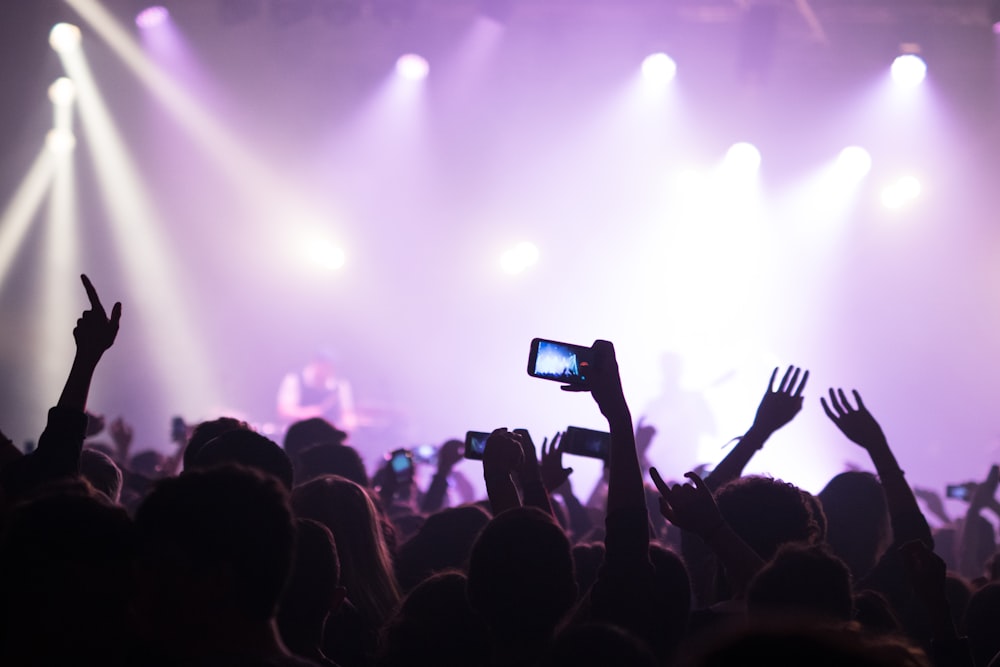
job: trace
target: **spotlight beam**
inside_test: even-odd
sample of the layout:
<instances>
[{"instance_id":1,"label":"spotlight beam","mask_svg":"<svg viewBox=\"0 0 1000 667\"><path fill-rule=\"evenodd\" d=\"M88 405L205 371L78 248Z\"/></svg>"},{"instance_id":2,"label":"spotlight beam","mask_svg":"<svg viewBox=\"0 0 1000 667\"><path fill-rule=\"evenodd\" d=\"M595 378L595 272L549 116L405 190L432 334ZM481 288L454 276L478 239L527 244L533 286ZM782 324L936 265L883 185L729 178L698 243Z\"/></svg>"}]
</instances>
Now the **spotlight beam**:
<instances>
[{"instance_id":1,"label":"spotlight beam","mask_svg":"<svg viewBox=\"0 0 1000 667\"><path fill-rule=\"evenodd\" d=\"M312 211L312 207L296 194L284 178L269 165L243 146L229 130L215 118L184 88L146 56L142 49L125 28L96 0L65 0L100 37L101 37L179 122L201 145L240 192L259 201L265 206L264 218L327 217Z\"/></svg>"},{"instance_id":2,"label":"spotlight beam","mask_svg":"<svg viewBox=\"0 0 1000 667\"><path fill-rule=\"evenodd\" d=\"M218 402L208 354L199 341L198 328L190 317L190 307L179 292L183 274L171 261L171 245L163 232L166 226L150 203L145 185L117 129L94 80L82 50L60 55L67 73L75 83L82 127L88 143L100 193L106 208L117 253L124 266L125 280L134 291L132 298L136 320L146 324L146 337L155 353L150 355L157 367L155 371L165 384L172 410L195 414Z\"/></svg>"},{"instance_id":3,"label":"spotlight beam","mask_svg":"<svg viewBox=\"0 0 1000 667\"><path fill-rule=\"evenodd\" d=\"M55 164L54 156L44 147L38 155L10 201L0 216L0 287L4 283L31 223L35 217L52 182Z\"/></svg>"}]
</instances>

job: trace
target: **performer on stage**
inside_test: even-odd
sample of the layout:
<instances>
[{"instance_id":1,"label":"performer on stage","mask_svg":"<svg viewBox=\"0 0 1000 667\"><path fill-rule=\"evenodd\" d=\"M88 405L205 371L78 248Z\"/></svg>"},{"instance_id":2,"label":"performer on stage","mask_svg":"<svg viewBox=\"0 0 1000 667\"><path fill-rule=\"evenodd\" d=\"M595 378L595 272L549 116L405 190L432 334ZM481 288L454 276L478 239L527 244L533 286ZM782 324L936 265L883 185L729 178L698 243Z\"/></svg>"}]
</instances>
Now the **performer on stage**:
<instances>
[{"instance_id":1,"label":"performer on stage","mask_svg":"<svg viewBox=\"0 0 1000 667\"><path fill-rule=\"evenodd\" d=\"M277 403L278 412L281 418L292 421L320 417L328 420L338 427L349 431L358 426L350 383L345 379L337 376L335 367L330 358L319 353L300 371L287 374L283 379L279 388Z\"/></svg>"}]
</instances>

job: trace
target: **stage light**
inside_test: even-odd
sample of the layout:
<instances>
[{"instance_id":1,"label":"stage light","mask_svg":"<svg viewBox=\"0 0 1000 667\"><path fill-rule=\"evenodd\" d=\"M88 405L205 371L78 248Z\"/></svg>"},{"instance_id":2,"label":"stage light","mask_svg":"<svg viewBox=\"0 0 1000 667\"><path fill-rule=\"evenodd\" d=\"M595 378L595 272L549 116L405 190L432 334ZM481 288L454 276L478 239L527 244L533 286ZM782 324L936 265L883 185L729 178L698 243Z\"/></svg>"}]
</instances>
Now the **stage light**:
<instances>
[{"instance_id":1,"label":"stage light","mask_svg":"<svg viewBox=\"0 0 1000 667\"><path fill-rule=\"evenodd\" d=\"M48 97L53 104L58 107L63 107L71 105L74 101L76 96L76 87L73 81L67 77L60 77L48 88Z\"/></svg>"},{"instance_id":2,"label":"stage light","mask_svg":"<svg viewBox=\"0 0 1000 667\"><path fill-rule=\"evenodd\" d=\"M907 53L897 57L893 62L891 68L891 75L895 83L903 87L914 87L920 84L924 80L927 70L927 66L923 59L918 55L914 53Z\"/></svg>"},{"instance_id":3,"label":"stage light","mask_svg":"<svg viewBox=\"0 0 1000 667\"><path fill-rule=\"evenodd\" d=\"M82 36L80 29L76 26L68 23L57 23L51 30L49 36L49 43L55 52L61 54L68 53L78 48L81 42Z\"/></svg>"},{"instance_id":4,"label":"stage light","mask_svg":"<svg viewBox=\"0 0 1000 667\"><path fill-rule=\"evenodd\" d=\"M507 273L513 275L521 273L531 266L537 263L539 256L539 251L536 245L530 242L522 242L509 249L501 255L500 262L502 270Z\"/></svg>"},{"instance_id":5,"label":"stage light","mask_svg":"<svg viewBox=\"0 0 1000 667\"><path fill-rule=\"evenodd\" d=\"M838 156L836 164L837 173L845 177L854 180L859 180L870 172L872 164L872 159L870 153L862 147L856 146L850 146L843 149Z\"/></svg>"},{"instance_id":6,"label":"stage light","mask_svg":"<svg viewBox=\"0 0 1000 667\"><path fill-rule=\"evenodd\" d=\"M56 155L66 155L73 151L76 145L76 139L71 131L64 129L51 129L46 136L46 146L49 151Z\"/></svg>"},{"instance_id":7,"label":"stage light","mask_svg":"<svg viewBox=\"0 0 1000 667\"><path fill-rule=\"evenodd\" d=\"M343 249L328 239L321 236L307 238L303 243L302 247L305 258L313 267L329 271L340 270L346 263L346 255Z\"/></svg>"},{"instance_id":8,"label":"stage light","mask_svg":"<svg viewBox=\"0 0 1000 667\"><path fill-rule=\"evenodd\" d=\"M159 5L154 5L141 10L137 14L135 20L136 25L141 29L149 29L154 28L164 23L169 17L169 12L166 7Z\"/></svg>"},{"instance_id":9,"label":"stage light","mask_svg":"<svg viewBox=\"0 0 1000 667\"><path fill-rule=\"evenodd\" d=\"M752 144L745 142L739 142L732 145L727 151L724 162L724 166L728 172L750 174L755 172L759 169L762 159L760 151Z\"/></svg>"},{"instance_id":10,"label":"stage light","mask_svg":"<svg viewBox=\"0 0 1000 667\"><path fill-rule=\"evenodd\" d=\"M660 52L647 56L642 63L642 72L644 80L652 84L661 85L668 83L676 77L677 66L675 62L671 57L664 53Z\"/></svg>"},{"instance_id":11,"label":"stage light","mask_svg":"<svg viewBox=\"0 0 1000 667\"><path fill-rule=\"evenodd\" d=\"M903 176L895 182L883 189L881 197L882 204L887 208L893 210L898 209L916 199L921 194L921 184L914 176Z\"/></svg>"},{"instance_id":12,"label":"stage light","mask_svg":"<svg viewBox=\"0 0 1000 667\"><path fill-rule=\"evenodd\" d=\"M402 77L408 80L416 81L421 80L427 77L429 73L429 64L426 59L419 55L410 53L403 55L397 60L396 67L397 73Z\"/></svg>"}]
</instances>

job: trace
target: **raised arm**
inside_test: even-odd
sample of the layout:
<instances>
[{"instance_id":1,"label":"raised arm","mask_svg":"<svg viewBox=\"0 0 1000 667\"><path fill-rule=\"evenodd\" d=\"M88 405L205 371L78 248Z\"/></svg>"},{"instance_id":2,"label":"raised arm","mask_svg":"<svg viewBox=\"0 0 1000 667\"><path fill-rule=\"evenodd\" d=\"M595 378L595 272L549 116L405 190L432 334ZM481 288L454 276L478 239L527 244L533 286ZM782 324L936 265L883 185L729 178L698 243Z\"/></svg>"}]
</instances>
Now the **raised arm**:
<instances>
[{"instance_id":1,"label":"raised arm","mask_svg":"<svg viewBox=\"0 0 1000 667\"><path fill-rule=\"evenodd\" d=\"M94 371L104 352L112 346L117 335L121 316L121 303L115 303L109 318L92 283L84 274L81 278L90 303L90 309L84 311L73 332L76 343L76 354L66 383L57 403L58 407L84 413L88 395Z\"/></svg>"},{"instance_id":2,"label":"raised arm","mask_svg":"<svg viewBox=\"0 0 1000 667\"><path fill-rule=\"evenodd\" d=\"M37 450L4 471L4 486L14 495L22 493L32 486L54 478L78 473L80 457L87 426L86 405L94 372L104 352L112 346L117 335L122 311L120 303L116 303L108 316L91 281L85 275L81 277L91 307L83 313L72 333L77 347L69 374L56 406L50 410L46 427L39 439Z\"/></svg>"},{"instance_id":3,"label":"raised arm","mask_svg":"<svg viewBox=\"0 0 1000 667\"><path fill-rule=\"evenodd\" d=\"M775 382L779 368L775 368L770 379L769 385L760 402L753 424L723 460L704 480L709 489L716 490L728 482L740 477L745 467L754 455L776 431L791 421L801 411L803 403L803 392L809 377L809 372L793 366L789 366L776 389Z\"/></svg>"},{"instance_id":4,"label":"raised arm","mask_svg":"<svg viewBox=\"0 0 1000 667\"><path fill-rule=\"evenodd\" d=\"M593 526L588 513L574 493L570 479L574 469L563 467L562 458L563 451L561 433L556 433L552 440L543 440L541 456L541 470L543 482L550 494L557 494L561 496L568 514L569 524L574 540L578 540L588 533Z\"/></svg>"},{"instance_id":5,"label":"raised arm","mask_svg":"<svg viewBox=\"0 0 1000 667\"><path fill-rule=\"evenodd\" d=\"M444 504L448 487L448 480L453 468L462 458L463 442L456 440L449 440L438 449L438 465L436 473L422 499L420 508L423 513L430 514L437 512Z\"/></svg>"},{"instance_id":6,"label":"raised arm","mask_svg":"<svg viewBox=\"0 0 1000 667\"><path fill-rule=\"evenodd\" d=\"M982 522L981 513L987 507L995 506L995 497L1000 481L1000 467L993 465L983 483L977 484L972 496L962 526L958 552L960 573L970 579L983 576L985 563L982 557L982 531L978 528Z\"/></svg>"},{"instance_id":7,"label":"raised arm","mask_svg":"<svg viewBox=\"0 0 1000 667\"><path fill-rule=\"evenodd\" d=\"M522 463L523 451L519 440L504 427L493 431L487 440L483 457L484 479L493 515L496 516L505 510L520 507L521 503L512 475Z\"/></svg>"},{"instance_id":8,"label":"raised arm","mask_svg":"<svg viewBox=\"0 0 1000 667\"><path fill-rule=\"evenodd\" d=\"M538 459L537 451L528 431L518 428L514 433L521 445L523 454L522 462L517 471L523 495L524 505L537 508L556 519L548 493L543 481L541 469Z\"/></svg>"},{"instance_id":9,"label":"raised arm","mask_svg":"<svg viewBox=\"0 0 1000 667\"><path fill-rule=\"evenodd\" d=\"M599 340L592 345L594 357L590 381L582 390L589 390L603 415L607 419L611 436L607 510L609 514L618 509L629 508L645 508L642 474L637 453L631 415L623 393L614 348L611 342ZM561 388L568 391L582 391L579 387L565 386Z\"/></svg>"},{"instance_id":10,"label":"raised arm","mask_svg":"<svg viewBox=\"0 0 1000 667\"><path fill-rule=\"evenodd\" d=\"M764 563L757 553L736 534L724 519L707 484L694 472L684 474L693 484L668 486L654 467L649 473L660 494L660 510L665 518L680 529L698 535L713 551L726 570L734 595L738 597L742 595L753 576L760 570Z\"/></svg>"},{"instance_id":11,"label":"raised arm","mask_svg":"<svg viewBox=\"0 0 1000 667\"><path fill-rule=\"evenodd\" d=\"M822 407L829 418L847 438L867 451L883 486L892 522L895 544L899 545L914 540L920 540L932 548L933 542L930 529L879 424L865 406L860 395L856 390L852 391L857 407L852 406L842 388L835 391L832 387L829 391L829 404L825 398L821 398Z\"/></svg>"}]
</instances>

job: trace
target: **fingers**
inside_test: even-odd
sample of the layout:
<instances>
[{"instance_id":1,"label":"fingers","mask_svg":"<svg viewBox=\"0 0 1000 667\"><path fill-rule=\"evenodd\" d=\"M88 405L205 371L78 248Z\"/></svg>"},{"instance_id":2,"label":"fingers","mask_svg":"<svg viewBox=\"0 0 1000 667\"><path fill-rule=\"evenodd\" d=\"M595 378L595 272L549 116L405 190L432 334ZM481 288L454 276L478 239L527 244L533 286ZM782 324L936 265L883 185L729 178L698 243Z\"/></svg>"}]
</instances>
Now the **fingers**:
<instances>
[{"instance_id":1,"label":"fingers","mask_svg":"<svg viewBox=\"0 0 1000 667\"><path fill-rule=\"evenodd\" d=\"M651 467L649 472L653 482L661 496L665 498L669 498L670 492L669 488L665 481L662 478L655 467Z\"/></svg>"},{"instance_id":2,"label":"fingers","mask_svg":"<svg viewBox=\"0 0 1000 667\"><path fill-rule=\"evenodd\" d=\"M838 394L842 405L844 409L845 413L849 413L855 410L854 409L849 402L843 389L838 389Z\"/></svg>"},{"instance_id":3,"label":"fingers","mask_svg":"<svg viewBox=\"0 0 1000 667\"><path fill-rule=\"evenodd\" d=\"M711 493L710 489L706 485L703 480L697 473L691 471L684 474L684 476L691 480L695 487L700 490Z\"/></svg>"},{"instance_id":4,"label":"fingers","mask_svg":"<svg viewBox=\"0 0 1000 667\"><path fill-rule=\"evenodd\" d=\"M832 411L824 397L821 397L820 400L824 411L830 420L836 422L838 421L838 416Z\"/></svg>"},{"instance_id":5,"label":"fingers","mask_svg":"<svg viewBox=\"0 0 1000 667\"><path fill-rule=\"evenodd\" d=\"M798 381L801 371L802 370L796 367L793 373L785 390L786 393L791 394Z\"/></svg>"},{"instance_id":6,"label":"fingers","mask_svg":"<svg viewBox=\"0 0 1000 667\"><path fill-rule=\"evenodd\" d=\"M845 408L841 404L836 392L833 388L829 389L830 404L833 410L837 415L836 419L843 416L846 412Z\"/></svg>"},{"instance_id":7,"label":"fingers","mask_svg":"<svg viewBox=\"0 0 1000 667\"><path fill-rule=\"evenodd\" d=\"M553 437L551 444L551 452L555 454L562 454L562 432L557 432Z\"/></svg>"},{"instance_id":8,"label":"fingers","mask_svg":"<svg viewBox=\"0 0 1000 667\"><path fill-rule=\"evenodd\" d=\"M867 409L864 405L862 401L860 393L856 390L851 390L857 404L859 411L867 411Z\"/></svg>"},{"instance_id":9,"label":"fingers","mask_svg":"<svg viewBox=\"0 0 1000 667\"><path fill-rule=\"evenodd\" d=\"M785 393L788 382L793 370L794 366L789 366L781 380L778 390L779 393Z\"/></svg>"},{"instance_id":10,"label":"fingers","mask_svg":"<svg viewBox=\"0 0 1000 667\"><path fill-rule=\"evenodd\" d=\"M119 327L119 324L122 312L122 306L120 302L116 302L113 307L111 315L110 323L116 331Z\"/></svg>"},{"instance_id":11,"label":"fingers","mask_svg":"<svg viewBox=\"0 0 1000 667\"><path fill-rule=\"evenodd\" d=\"M807 369L802 377L802 379L798 386L793 393L793 397L798 398L802 398L802 393L806 385L809 378L810 373Z\"/></svg>"},{"instance_id":12,"label":"fingers","mask_svg":"<svg viewBox=\"0 0 1000 667\"><path fill-rule=\"evenodd\" d=\"M768 392L775 392L774 384L779 367L775 367L772 373L769 383Z\"/></svg>"},{"instance_id":13,"label":"fingers","mask_svg":"<svg viewBox=\"0 0 1000 667\"><path fill-rule=\"evenodd\" d=\"M89 300L92 309L97 312L106 317L106 311L101 303L97 292L89 278L85 274L81 274L81 278Z\"/></svg>"},{"instance_id":14,"label":"fingers","mask_svg":"<svg viewBox=\"0 0 1000 667\"><path fill-rule=\"evenodd\" d=\"M589 392L591 388L587 385L564 385L560 387L562 391L573 392Z\"/></svg>"}]
</instances>

